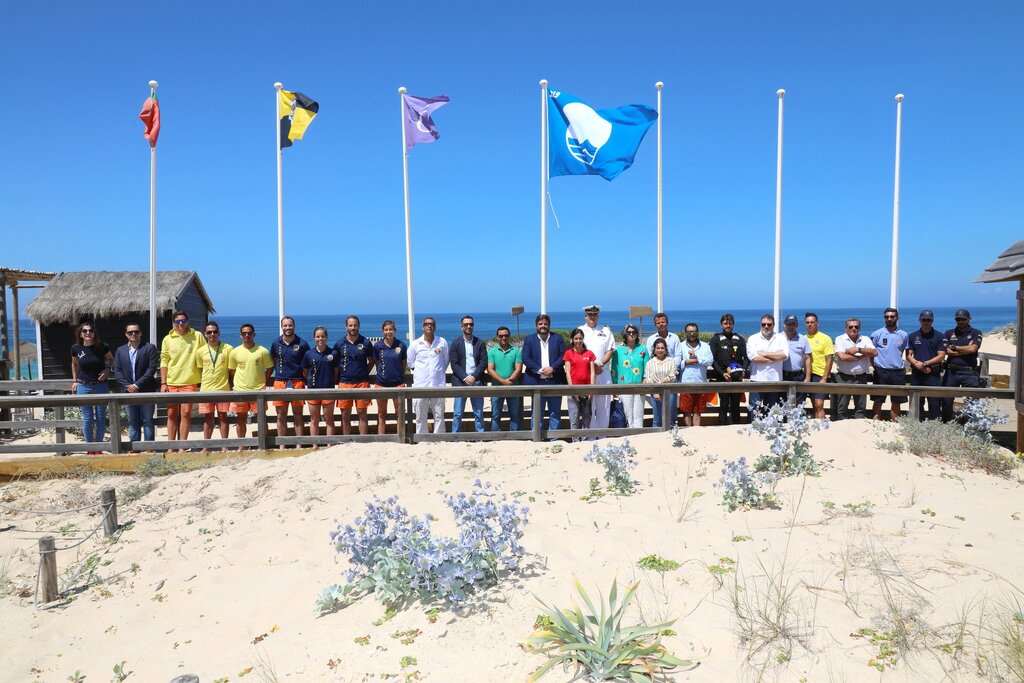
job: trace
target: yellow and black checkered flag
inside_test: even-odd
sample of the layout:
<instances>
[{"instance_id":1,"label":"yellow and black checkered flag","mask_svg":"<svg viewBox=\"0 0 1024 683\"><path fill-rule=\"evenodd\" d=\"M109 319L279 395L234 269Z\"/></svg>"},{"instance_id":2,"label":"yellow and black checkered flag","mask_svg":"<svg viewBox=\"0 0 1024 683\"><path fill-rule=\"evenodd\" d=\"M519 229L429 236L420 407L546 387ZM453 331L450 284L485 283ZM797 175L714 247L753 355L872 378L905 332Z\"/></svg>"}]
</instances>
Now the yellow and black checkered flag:
<instances>
[{"instance_id":1,"label":"yellow and black checkered flag","mask_svg":"<svg viewBox=\"0 0 1024 683\"><path fill-rule=\"evenodd\" d=\"M318 112L319 104L302 93L279 90L279 109L281 132L280 140L282 148L292 146L292 141L301 139L306 129Z\"/></svg>"}]
</instances>

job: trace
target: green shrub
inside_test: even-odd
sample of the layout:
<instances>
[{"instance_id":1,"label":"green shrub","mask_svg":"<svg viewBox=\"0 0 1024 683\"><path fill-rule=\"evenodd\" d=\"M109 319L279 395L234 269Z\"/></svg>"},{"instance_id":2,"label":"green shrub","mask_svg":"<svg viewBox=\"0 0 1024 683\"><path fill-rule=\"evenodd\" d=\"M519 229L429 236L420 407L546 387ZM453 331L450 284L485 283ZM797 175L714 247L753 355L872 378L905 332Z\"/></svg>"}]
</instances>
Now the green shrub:
<instances>
[{"instance_id":1,"label":"green shrub","mask_svg":"<svg viewBox=\"0 0 1024 683\"><path fill-rule=\"evenodd\" d=\"M578 579L576 589L587 610L576 605L568 609L553 608L540 601L553 625L542 627L527 638L524 644L527 650L553 656L527 678L529 682L536 681L559 663L567 673L573 665L584 672L590 681L620 680L651 683L677 667L692 667L693 663L670 654L660 642L660 634L673 624L675 620L651 626L636 625L624 627L622 623L624 613L635 596L639 583L634 583L628 589L619 603L617 581L613 581L607 601L600 595L600 609L596 608Z\"/></svg>"},{"instance_id":2,"label":"green shrub","mask_svg":"<svg viewBox=\"0 0 1024 683\"><path fill-rule=\"evenodd\" d=\"M903 439L907 451L920 457L932 457L948 462L954 466L963 469L980 469L990 474L1001 476L1009 476L1018 465L1014 458L1006 453L996 444L969 436L956 422L943 423L939 420L922 422L905 415L898 420L899 432Z\"/></svg>"}]
</instances>

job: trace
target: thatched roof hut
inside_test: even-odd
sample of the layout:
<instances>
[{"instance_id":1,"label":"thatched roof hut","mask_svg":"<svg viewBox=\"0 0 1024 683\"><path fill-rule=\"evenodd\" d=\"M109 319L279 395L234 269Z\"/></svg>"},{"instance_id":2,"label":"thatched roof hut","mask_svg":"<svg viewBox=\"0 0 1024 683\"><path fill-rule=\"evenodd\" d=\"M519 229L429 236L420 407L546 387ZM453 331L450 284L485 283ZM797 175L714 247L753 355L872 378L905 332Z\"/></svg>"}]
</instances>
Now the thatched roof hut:
<instances>
[{"instance_id":1,"label":"thatched roof hut","mask_svg":"<svg viewBox=\"0 0 1024 683\"><path fill-rule=\"evenodd\" d=\"M99 334L99 338L112 349L125 343L124 326L128 321L142 324L144 338L148 336L149 302L149 271L133 272L85 271L58 274L25 309L25 313L38 323L42 377L46 379L70 378L70 349L74 341L74 326L85 320L92 321ZM166 334L171 328L171 316L174 310L185 310L195 327L202 327L215 308L195 271L162 271L157 273L157 334ZM161 339L145 339L159 345Z\"/></svg>"},{"instance_id":2,"label":"thatched roof hut","mask_svg":"<svg viewBox=\"0 0 1024 683\"><path fill-rule=\"evenodd\" d=\"M26 308L25 312L29 317L43 325L59 322L76 324L83 319L118 317L149 312L149 271L126 272L86 271L58 274ZM160 313L172 312L194 283L206 311L216 312L198 276L194 271L159 271L157 275L157 308Z\"/></svg>"}]
</instances>

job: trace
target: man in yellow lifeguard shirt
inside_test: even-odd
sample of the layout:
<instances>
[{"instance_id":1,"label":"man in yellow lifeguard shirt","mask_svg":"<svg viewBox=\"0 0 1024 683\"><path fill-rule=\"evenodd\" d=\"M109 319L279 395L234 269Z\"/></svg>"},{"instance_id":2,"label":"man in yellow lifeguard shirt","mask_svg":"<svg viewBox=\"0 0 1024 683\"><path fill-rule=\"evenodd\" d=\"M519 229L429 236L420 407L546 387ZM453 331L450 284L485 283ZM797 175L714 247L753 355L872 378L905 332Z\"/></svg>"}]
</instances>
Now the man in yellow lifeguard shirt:
<instances>
[{"instance_id":1,"label":"man in yellow lifeguard shirt","mask_svg":"<svg viewBox=\"0 0 1024 683\"><path fill-rule=\"evenodd\" d=\"M811 349L812 364L810 381L826 384L830 376L834 360L834 344L829 336L818 331L818 317L816 313L808 312L805 316L806 338ZM823 391L810 394L815 419L825 419L824 401L828 393Z\"/></svg>"},{"instance_id":2,"label":"man in yellow lifeguard shirt","mask_svg":"<svg viewBox=\"0 0 1024 683\"><path fill-rule=\"evenodd\" d=\"M175 311L172 317L174 327L170 333L162 339L160 359L161 392L197 392L201 379L201 373L195 359L195 353L204 343L202 335L190 328L188 314L183 311ZM191 403L167 404L167 440L187 440L190 428L191 412Z\"/></svg>"},{"instance_id":3,"label":"man in yellow lifeguard shirt","mask_svg":"<svg viewBox=\"0 0 1024 683\"><path fill-rule=\"evenodd\" d=\"M267 349L255 343L255 332L253 324L245 323L240 328L242 345L234 348L229 355L228 365L233 391L258 391L264 389L270 378L274 365L273 361ZM236 434L240 439L245 437L247 416L250 410L255 412L258 406L257 402L231 402L231 410L236 412Z\"/></svg>"},{"instance_id":4,"label":"man in yellow lifeguard shirt","mask_svg":"<svg viewBox=\"0 0 1024 683\"><path fill-rule=\"evenodd\" d=\"M210 320L205 327L206 344L195 354L197 366L202 370L201 385L203 391L230 391L228 360L233 347L220 339L219 324ZM228 415L230 401L216 403L210 402L199 403L199 412L204 422L203 428L204 440L212 437L215 417L219 418L219 429L221 438L226 439L229 435L229 424ZM209 452L205 447L202 452Z\"/></svg>"}]
</instances>

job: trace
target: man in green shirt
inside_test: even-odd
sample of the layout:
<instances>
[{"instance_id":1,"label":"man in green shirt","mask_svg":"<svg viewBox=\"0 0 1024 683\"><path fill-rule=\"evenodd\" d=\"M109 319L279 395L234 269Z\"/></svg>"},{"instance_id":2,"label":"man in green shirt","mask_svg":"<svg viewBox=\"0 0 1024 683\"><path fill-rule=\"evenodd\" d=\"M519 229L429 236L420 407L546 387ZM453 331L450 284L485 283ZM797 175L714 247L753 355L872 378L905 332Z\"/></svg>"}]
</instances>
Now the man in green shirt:
<instances>
[{"instance_id":1,"label":"man in green shirt","mask_svg":"<svg viewBox=\"0 0 1024 683\"><path fill-rule=\"evenodd\" d=\"M523 367L520 348L511 346L511 337L509 328L504 326L497 329L498 345L489 349L487 356L487 373L496 384L506 386L519 385ZM493 396L491 400L491 431L499 431L503 405L507 401L510 431L518 431L522 404L522 397Z\"/></svg>"}]
</instances>

